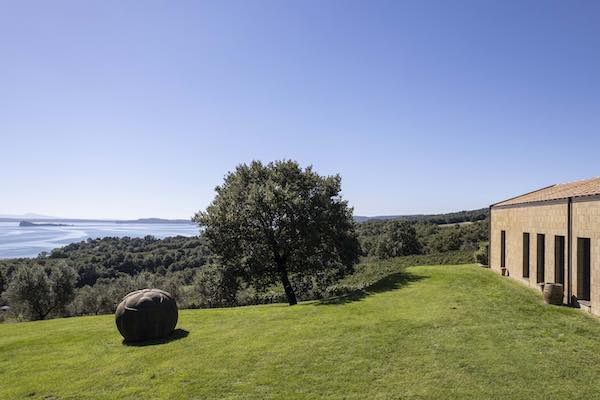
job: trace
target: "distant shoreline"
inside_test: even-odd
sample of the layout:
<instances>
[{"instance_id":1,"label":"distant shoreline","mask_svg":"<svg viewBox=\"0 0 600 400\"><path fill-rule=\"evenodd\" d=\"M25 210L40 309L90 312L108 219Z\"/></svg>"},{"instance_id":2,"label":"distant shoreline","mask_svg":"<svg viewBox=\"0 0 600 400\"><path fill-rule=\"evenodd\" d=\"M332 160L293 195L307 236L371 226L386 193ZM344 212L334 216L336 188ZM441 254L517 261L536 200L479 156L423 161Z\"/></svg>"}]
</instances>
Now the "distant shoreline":
<instances>
[{"instance_id":1,"label":"distant shoreline","mask_svg":"<svg viewBox=\"0 0 600 400\"><path fill-rule=\"evenodd\" d=\"M118 223L107 221L84 222L80 223L67 223L60 219L62 226L44 220L37 224L19 227L19 221L0 222L0 259L31 258L37 257L44 252L48 253L55 249L71 244L105 237L118 238L122 237L141 238L151 236L157 239L162 239L167 237L182 236L188 237L200 235L200 227L192 223L150 223L153 221L144 221L136 223ZM31 223L31 220L21 220L27 222Z\"/></svg>"},{"instance_id":2,"label":"distant shoreline","mask_svg":"<svg viewBox=\"0 0 600 400\"><path fill-rule=\"evenodd\" d=\"M40 218L30 218L26 219L20 218L0 218L0 222L10 222L19 223L23 221L32 223L37 225L44 224L74 223L107 223L114 224L112 223L121 224L194 224L191 220L181 219L171 219L149 218L144 218L132 220L106 220L84 219L62 219L58 218L54 219Z\"/></svg>"}]
</instances>

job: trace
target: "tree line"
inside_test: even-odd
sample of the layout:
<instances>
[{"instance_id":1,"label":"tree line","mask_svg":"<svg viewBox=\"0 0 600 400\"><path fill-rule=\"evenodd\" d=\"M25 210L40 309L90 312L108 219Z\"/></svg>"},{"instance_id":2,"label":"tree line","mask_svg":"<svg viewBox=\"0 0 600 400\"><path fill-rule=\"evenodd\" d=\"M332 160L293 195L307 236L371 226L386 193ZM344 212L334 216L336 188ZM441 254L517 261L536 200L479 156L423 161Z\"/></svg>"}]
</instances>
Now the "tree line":
<instances>
[{"instance_id":1,"label":"tree line","mask_svg":"<svg viewBox=\"0 0 600 400\"><path fill-rule=\"evenodd\" d=\"M356 222L361 222L383 220L387 221L392 220L415 222L430 223L438 225L445 225L469 222L483 221L487 219L489 214L489 208L482 208L480 209L463 211L441 214L427 214L405 215L392 216L366 217L359 216L355 217Z\"/></svg>"},{"instance_id":2,"label":"tree line","mask_svg":"<svg viewBox=\"0 0 600 400\"><path fill-rule=\"evenodd\" d=\"M371 220L357 225L357 231L363 256L375 257L383 259L416 254L433 254L459 250L474 251L478 249L481 243L488 240L488 220L449 225L439 225L429 222L413 222L397 220L384 221L380 220Z\"/></svg>"}]
</instances>

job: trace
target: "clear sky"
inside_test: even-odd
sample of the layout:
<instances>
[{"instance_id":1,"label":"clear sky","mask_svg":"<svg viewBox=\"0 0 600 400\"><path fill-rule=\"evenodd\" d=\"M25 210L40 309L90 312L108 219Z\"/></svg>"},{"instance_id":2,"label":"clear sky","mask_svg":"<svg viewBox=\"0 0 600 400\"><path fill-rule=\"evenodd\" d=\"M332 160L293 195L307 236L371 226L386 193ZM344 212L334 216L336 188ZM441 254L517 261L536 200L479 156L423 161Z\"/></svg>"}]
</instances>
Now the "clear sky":
<instances>
[{"instance_id":1,"label":"clear sky","mask_svg":"<svg viewBox=\"0 0 600 400\"><path fill-rule=\"evenodd\" d=\"M66 217L123 218L151 217L186 218L208 205L225 173L244 161L294 159L324 174L341 173L344 196L360 215L431 213L477 208L549 184L600 175L600 1L422 1L329 1L325 0L219 1L18 1L0 0L0 214L33 212Z\"/></svg>"}]
</instances>

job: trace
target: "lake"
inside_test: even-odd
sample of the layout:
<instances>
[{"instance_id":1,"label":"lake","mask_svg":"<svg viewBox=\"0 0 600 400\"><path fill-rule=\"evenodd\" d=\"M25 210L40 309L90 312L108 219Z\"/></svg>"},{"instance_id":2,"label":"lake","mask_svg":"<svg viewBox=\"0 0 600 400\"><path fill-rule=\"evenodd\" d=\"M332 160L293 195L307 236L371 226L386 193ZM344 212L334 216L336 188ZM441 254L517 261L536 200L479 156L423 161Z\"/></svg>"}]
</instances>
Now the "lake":
<instances>
[{"instance_id":1,"label":"lake","mask_svg":"<svg viewBox=\"0 0 600 400\"><path fill-rule=\"evenodd\" d=\"M64 246L68 244L85 240L89 238L112 237L142 237L149 235L159 238L179 235L184 236L198 236L199 230L195 224L175 223L126 223L104 222L86 222L78 223L53 221L53 223L67 224L70 226L53 226L19 227L19 222L0 222L0 259L23 257L34 257L44 251L49 251L55 248Z\"/></svg>"}]
</instances>

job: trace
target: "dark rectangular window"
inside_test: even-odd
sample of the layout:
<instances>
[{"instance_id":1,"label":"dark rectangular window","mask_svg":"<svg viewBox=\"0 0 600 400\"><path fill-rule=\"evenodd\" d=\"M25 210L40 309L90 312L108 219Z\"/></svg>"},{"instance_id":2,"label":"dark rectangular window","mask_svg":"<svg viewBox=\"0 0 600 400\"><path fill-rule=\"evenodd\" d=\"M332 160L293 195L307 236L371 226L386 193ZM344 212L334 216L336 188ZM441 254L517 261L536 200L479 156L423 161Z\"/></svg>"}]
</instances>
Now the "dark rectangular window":
<instances>
[{"instance_id":1,"label":"dark rectangular window","mask_svg":"<svg viewBox=\"0 0 600 400\"><path fill-rule=\"evenodd\" d=\"M590 300L591 264L590 238L578 238L577 241L577 299L582 300Z\"/></svg>"},{"instance_id":2,"label":"dark rectangular window","mask_svg":"<svg viewBox=\"0 0 600 400\"><path fill-rule=\"evenodd\" d=\"M523 269L522 274L523 278L529 278L530 274L530 234L528 233L523 233Z\"/></svg>"},{"instance_id":3,"label":"dark rectangular window","mask_svg":"<svg viewBox=\"0 0 600 400\"><path fill-rule=\"evenodd\" d=\"M505 268L506 266L506 233L505 231L501 231L501 268Z\"/></svg>"},{"instance_id":4,"label":"dark rectangular window","mask_svg":"<svg viewBox=\"0 0 600 400\"><path fill-rule=\"evenodd\" d=\"M555 252L554 256L555 264L555 283L565 284L564 283L565 256L565 236L555 236Z\"/></svg>"},{"instance_id":5,"label":"dark rectangular window","mask_svg":"<svg viewBox=\"0 0 600 400\"><path fill-rule=\"evenodd\" d=\"M545 234L538 234L537 237L537 282L540 283L545 282Z\"/></svg>"}]
</instances>

